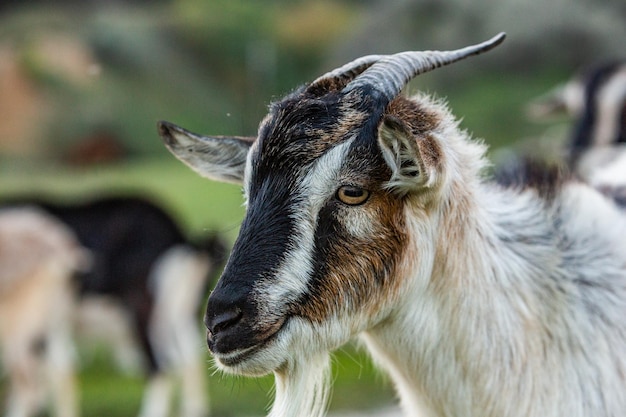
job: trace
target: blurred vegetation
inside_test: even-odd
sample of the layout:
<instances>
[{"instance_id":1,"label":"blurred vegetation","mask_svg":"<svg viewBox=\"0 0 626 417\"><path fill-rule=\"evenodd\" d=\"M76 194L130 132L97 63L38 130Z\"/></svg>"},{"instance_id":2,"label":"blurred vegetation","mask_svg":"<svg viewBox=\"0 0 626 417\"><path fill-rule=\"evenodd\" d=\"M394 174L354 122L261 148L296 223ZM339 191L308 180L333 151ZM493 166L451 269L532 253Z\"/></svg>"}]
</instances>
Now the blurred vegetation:
<instances>
[{"instance_id":1,"label":"blurred vegetation","mask_svg":"<svg viewBox=\"0 0 626 417\"><path fill-rule=\"evenodd\" d=\"M54 2L7 3L0 11L0 106L0 158L14 160L20 157L59 160L74 146L97 132L105 132L120 141L131 155L167 156L154 132L154 123L162 117L197 131L219 134L254 134L269 102L325 71L363 54L393 52L404 49L452 48L479 41L505 29L510 36L504 45L490 54L420 77L413 85L448 99L454 111L469 129L496 147L539 133L543 127L530 125L522 113L523 105L537 93L566 78L581 65L603 59L622 49L615 43L625 37L623 2L612 1L600 10L589 1L543 3L512 0L493 4L488 0L480 0L471 5L456 0L444 3L431 0L353 1L311 1L179 0L147 2L93 0L88 2L66 0ZM484 108L489 105L504 117L496 117ZM2 80L15 86L6 95Z\"/></svg>"},{"instance_id":2,"label":"blurred vegetation","mask_svg":"<svg viewBox=\"0 0 626 417\"><path fill-rule=\"evenodd\" d=\"M477 0L473 2L425 0L316 0L163 0L159 1L121 0L6 1L0 1L0 197L26 193L45 194L54 199L79 200L102 194L138 193L153 196L175 215L190 234L216 228L234 239L243 213L239 188L203 180L169 155L157 137L155 123L163 118L200 133L253 135L270 102L316 76L361 55L413 49L449 49L480 41L504 29L509 35L504 45L490 53L417 78L408 91L423 90L446 99L464 127L496 149L530 141L539 150L568 134L566 119L550 127L531 124L524 115L524 104L570 76L579 67L623 52L623 41L626 37L626 4L621 0L607 0L601 8L590 0L542 2L538 0ZM85 365L81 377L84 416L130 416L138 408L144 381L110 372L111 365L105 355ZM333 409L362 409L388 404L394 399L389 384L379 377L362 354L350 346L337 354ZM271 402L271 378L251 380L212 375L209 387L213 408L218 416L260 415ZM104 142L114 147L87 152L81 145Z\"/></svg>"}]
</instances>

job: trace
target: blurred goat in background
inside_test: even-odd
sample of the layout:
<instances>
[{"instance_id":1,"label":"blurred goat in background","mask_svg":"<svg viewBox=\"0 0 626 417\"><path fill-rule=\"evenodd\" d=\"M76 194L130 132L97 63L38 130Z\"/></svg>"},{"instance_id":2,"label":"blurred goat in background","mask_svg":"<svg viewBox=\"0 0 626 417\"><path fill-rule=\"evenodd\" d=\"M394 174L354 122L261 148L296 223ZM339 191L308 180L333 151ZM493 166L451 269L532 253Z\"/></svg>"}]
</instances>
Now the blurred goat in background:
<instances>
[{"instance_id":1,"label":"blurred goat in background","mask_svg":"<svg viewBox=\"0 0 626 417\"><path fill-rule=\"evenodd\" d=\"M181 415L187 417L206 416L208 407L202 356L203 338L200 333L200 303L209 285L209 278L220 269L225 258L227 246L223 237L208 233L200 242L190 242L171 216L156 204L145 199L133 197L107 197L79 204L58 204L32 199L9 202L12 206L24 204L34 205L60 220L76 234L81 243L93 252L93 267L81 279L79 308L77 317L79 334L96 337L114 345L116 357L124 369L135 368L143 361L149 378L139 415L145 417L169 416L175 382L181 385ZM138 342L141 353L134 349Z\"/></svg>"},{"instance_id":2,"label":"blurred goat in background","mask_svg":"<svg viewBox=\"0 0 626 417\"><path fill-rule=\"evenodd\" d=\"M3 366L8 375L10 385L6 406L6 417L25 417L35 415L46 407L47 399L51 402L48 407L56 417L73 417L78 415L78 405L75 391L74 370L74 349L71 333L71 316L73 312L75 295L72 279L76 272L87 267L90 256L80 246L72 231L65 225L39 209L31 207L0 210L0 337Z\"/></svg>"},{"instance_id":3,"label":"blurred goat in background","mask_svg":"<svg viewBox=\"0 0 626 417\"><path fill-rule=\"evenodd\" d=\"M605 193L610 195L620 204L626 207L626 60L616 60L599 64L578 73L566 83L531 102L527 109L530 119L545 121L557 116L565 114L574 120L570 136L566 141L565 158L568 166L580 176Z\"/></svg>"}]
</instances>

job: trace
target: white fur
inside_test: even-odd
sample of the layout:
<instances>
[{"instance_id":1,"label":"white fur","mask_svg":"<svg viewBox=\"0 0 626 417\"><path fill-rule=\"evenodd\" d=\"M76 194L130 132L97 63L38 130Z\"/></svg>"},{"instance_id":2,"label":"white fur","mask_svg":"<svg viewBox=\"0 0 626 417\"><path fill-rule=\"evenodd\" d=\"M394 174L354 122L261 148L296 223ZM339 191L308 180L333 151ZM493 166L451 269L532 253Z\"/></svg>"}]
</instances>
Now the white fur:
<instances>
[{"instance_id":1,"label":"white fur","mask_svg":"<svg viewBox=\"0 0 626 417\"><path fill-rule=\"evenodd\" d=\"M597 119L592 136L594 146L605 146L612 145L620 126L623 121L621 118L621 111L626 95L626 67L614 74L608 82L599 90L596 99L597 107Z\"/></svg>"},{"instance_id":2,"label":"white fur","mask_svg":"<svg viewBox=\"0 0 626 417\"><path fill-rule=\"evenodd\" d=\"M582 187L573 186L563 194L569 205L562 217L566 228L583 243L597 241L597 245L616 253L607 262L594 258L594 247L578 245L570 256L579 256L580 264L558 266L561 254L552 247L550 240L525 243L497 244L494 234L542 236L550 231L544 223L555 214L547 212L530 196L501 195L494 189L482 189L481 215L471 227L475 229L460 246L464 248L462 253L446 253L450 263L442 271L459 271L463 276L411 274L393 315L384 324L364 333L363 338L374 357L395 381L406 415L463 416L579 416L618 415L625 408L624 382L620 375L626 368L623 354L626 344L620 318L625 313L624 266L619 261L626 248L618 236L626 231L623 219L595 193ZM609 323L600 326L584 309L579 291L568 279L575 269L594 281L600 282L608 275L618 281L608 294L589 294L587 302L607 315ZM454 278L448 292L441 294L431 288L432 282ZM586 399L588 410L579 407L582 398ZM597 240L597 230L604 230L604 238ZM606 411L599 406L602 396L607 405ZM503 219L506 229L493 221Z\"/></svg>"},{"instance_id":3,"label":"white fur","mask_svg":"<svg viewBox=\"0 0 626 417\"><path fill-rule=\"evenodd\" d=\"M202 417L208 414L208 401L201 349L203 342L200 332L200 303L210 267L209 262L194 249L183 245L179 245L171 248L161 256L153 268L151 279L154 295L154 307L150 322L150 336L158 360L166 371L151 378L146 390L139 415L143 417L169 416L174 387L179 383L181 389L180 414L189 417Z\"/></svg>"},{"instance_id":4,"label":"white fur","mask_svg":"<svg viewBox=\"0 0 626 417\"><path fill-rule=\"evenodd\" d=\"M597 188L608 187L613 188L626 186L626 146L622 145L614 145L616 146L594 147L585 152L582 156L577 166L577 170L581 176L587 180L592 185Z\"/></svg>"},{"instance_id":5,"label":"white fur","mask_svg":"<svg viewBox=\"0 0 626 417\"><path fill-rule=\"evenodd\" d=\"M91 295L81 297L76 314L76 333L81 346L83 359L88 355L90 345L96 346L103 343L111 347L114 361L121 371L128 375L139 375L147 368L146 359L140 350L130 314L127 308L125 308L120 300L113 297L103 295L99 296Z\"/></svg>"},{"instance_id":6,"label":"white fur","mask_svg":"<svg viewBox=\"0 0 626 417\"><path fill-rule=\"evenodd\" d=\"M523 417L546 416L590 417L618 415L626 408L625 384L621 376L626 373L626 330L623 319L626 312L626 241L626 224L622 215L593 190L579 184L568 184L550 205L530 190L517 193L480 182L480 171L487 165L483 159L484 147L460 132L441 104L416 97L444 117L435 134L442 149L444 165L431 187L437 188L438 207L426 214L420 194L406 199L405 216L411 238L407 255L420 254L406 259L395 279L404 283L394 299L388 299L373 318L354 311L343 317L331 317L322 325L291 325L280 336L300 343L287 343L289 351L275 350L267 356L291 358L293 374L278 372L279 383L288 384L284 391L291 394L302 379L297 369L307 366L301 361L344 344L351 336L359 333L376 361L388 371L396 386L406 415L487 417L494 416ZM272 416L318 416L282 407L287 401L296 409L309 410L293 395L278 389ZM585 286L575 285L571 279L577 274L597 286L580 295ZM608 322L602 324L593 312L599 310ZM567 248L558 247L564 238L573 240ZM557 230L554 225L557 220L562 224Z\"/></svg>"}]
</instances>

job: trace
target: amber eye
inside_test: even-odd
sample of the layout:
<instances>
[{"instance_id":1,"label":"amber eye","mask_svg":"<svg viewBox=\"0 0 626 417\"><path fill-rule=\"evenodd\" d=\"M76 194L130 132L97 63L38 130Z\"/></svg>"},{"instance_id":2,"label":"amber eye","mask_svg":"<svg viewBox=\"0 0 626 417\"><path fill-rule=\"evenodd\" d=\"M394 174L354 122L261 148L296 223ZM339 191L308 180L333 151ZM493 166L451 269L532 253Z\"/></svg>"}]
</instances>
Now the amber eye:
<instances>
[{"instance_id":1,"label":"amber eye","mask_svg":"<svg viewBox=\"0 0 626 417\"><path fill-rule=\"evenodd\" d=\"M359 187L349 185L345 185L340 187L337 191L336 196L339 200L345 204L350 205L358 205L364 203L368 199L369 195L369 191Z\"/></svg>"}]
</instances>

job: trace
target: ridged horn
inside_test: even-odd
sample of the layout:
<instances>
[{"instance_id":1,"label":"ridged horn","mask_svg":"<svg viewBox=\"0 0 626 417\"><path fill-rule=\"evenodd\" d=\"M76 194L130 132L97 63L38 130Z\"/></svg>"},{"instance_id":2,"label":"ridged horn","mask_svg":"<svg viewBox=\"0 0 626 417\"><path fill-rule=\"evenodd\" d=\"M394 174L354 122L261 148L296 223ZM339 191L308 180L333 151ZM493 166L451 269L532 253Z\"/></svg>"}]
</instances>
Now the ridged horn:
<instances>
[{"instance_id":1,"label":"ridged horn","mask_svg":"<svg viewBox=\"0 0 626 417\"><path fill-rule=\"evenodd\" d=\"M328 81L334 81L341 82L346 85L376 62L386 56L382 55L370 55L358 58L340 67L326 73L314 80L307 88L308 90L312 90L316 88L320 85Z\"/></svg>"},{"instance_id":2,"label":"ridged horn","mask_svg":"<svg viewBox=\"0 0 626 417\"><path fill-rule=\"evenodd\" d=\"M345 87L342 91L347 92L368 87L380 92L390 101L397 96L407 83L415 76L458 61L471 56L487 52L504 41L506 34L502 32L487 41L460 49L451 51L416 51L404 52L382 57L372 64Z\"/></svg>"}]
</instances>

